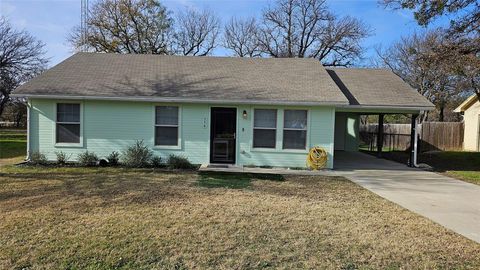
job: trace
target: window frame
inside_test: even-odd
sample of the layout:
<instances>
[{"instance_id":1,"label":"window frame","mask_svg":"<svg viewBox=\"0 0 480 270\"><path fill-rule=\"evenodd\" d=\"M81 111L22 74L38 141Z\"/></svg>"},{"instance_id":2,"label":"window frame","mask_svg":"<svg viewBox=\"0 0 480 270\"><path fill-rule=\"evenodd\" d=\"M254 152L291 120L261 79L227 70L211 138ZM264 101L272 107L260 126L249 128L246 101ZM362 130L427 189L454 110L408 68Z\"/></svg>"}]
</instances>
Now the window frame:
<instances>
[{"instance_id":1,"label":"window frame","mask_svg":"<svg viewBox=\"0 0 480 270\"><path fill-rule=\"evenodd\" d=\"M309 148L309 130L310 112L308 109L296 108L289 108L283 110L283 114L282 133L282 150L287 151L299 151L303 152ZM286 119L285 115L287 111L305 111L306 113L306 124L305 128L301 129L302 128L286 128L285 125L285 119ZM305 131L305 147L303 148L285 148L285 131Z\"/></svg>"},{"instance_id":2,"label":"window frame","mask_svg":"<svg viewBox=\"0 0 480 270\"><path fill-rule=\"evenodd\" d=\"M253 114L252 121L252 149L259 150L263 150L261 149L268 150L275 150L277 149L278 127L279 122L278 120L279 112L278 114L279 109L275 108L271 108L255 107L252 111L252 116ZM255 110L271 110L275 111L275 126L274 128L262 127L255 127ZM274 145L273 147L255 147L254 141L255 139L255 129L264 130L275 130Z\"/></svg>"},{"instance_id":3,"label":"window frame","mask_svg":"<svg viewBox=\"0 0 480 270\"><path fill-rule=\"evenodd\" d=\"M55 121L53 127L53 135L54 147L83 147L83 102L79 101L57 101L56 103L55 101L54 112L54 117ZM61 142L57 142L57 128L58 124L78 124L79 126L79 142L77 143ZM59 104L78 104L79 106L79 111L80 117L79 122L59 122L58 119L58 108Z\"/></svg>"},{"instance_id":4,"label":"window frame","mask_svg":"<svg viewBox=\"0 0 480 270\"><path fill-rule=\"evenodd\" d=\"M154 104L153 109L153 137L152 144L154 149L181 149L182 147L182 131L181 127L182 119L182 106L178 104ZM178 118L177 125L157 125L156 120L156 108L159 107L177 107ZM156 128L159 127L176 127L177 129L177 145L157 145L156 142Z\"/></svg>"}]
</instances>

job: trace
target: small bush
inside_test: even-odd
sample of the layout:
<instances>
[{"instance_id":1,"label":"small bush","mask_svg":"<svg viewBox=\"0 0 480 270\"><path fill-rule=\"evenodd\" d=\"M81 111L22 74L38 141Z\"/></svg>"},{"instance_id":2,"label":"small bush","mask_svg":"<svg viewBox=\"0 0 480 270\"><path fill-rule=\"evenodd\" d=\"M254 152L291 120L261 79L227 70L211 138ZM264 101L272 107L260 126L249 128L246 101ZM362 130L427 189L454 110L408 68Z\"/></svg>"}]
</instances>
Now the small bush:
<instances>
[{"instance_id":1,"label":"small bush","mask_svg":"<svg viewBox=\"0 0 480 270\"><path fill-rule=\"evenodd\" d=\"M159 156L153 156L150 161L150 162L153 168L154 167L161 167L163 166L162 161L163 161L161 157Z\"/></svg>"},{"instance_id":2,"label":"small bush","mask_svg":"<svg viewBox=\"0 0 480 270\"><path fill-rule=\"evenodd\" d=\"M78 155L78 163L82 166L95 166L98 160L98 159L97 155L93 152L89 152L88 150Z\"/></svg>"},{"instance_id":3,"label":"small bush","mask_svg":"<svg viewBox=\"0 0 480 270\"><path fill-rule=\"evenodd\" d=\"M195 167L186 157L174 155L170 155L168 158L167 163L168 167L172 169L194 169Z\"/></svg>"},{"instance_id":4,"label":"small bush","mask_svg":"<svg viewBox=\"0 0 480 270\"><path fill-rule=\"evenodd\" d=\"M108 155L107 158L109 165L113 166L117 166L119 161L120 154L118 152L114 151Z\"/></svg>"},{"instance_id":5,"label":"small bush","mask_svg":"<svg viewBox=\"0 0 480 270\"><path fill-rule=\"evenodd\" d=\"M45 165L49 162L48 161L45 155L42 153L38 151L35 151L30 154L30 160L29 160L31 164L36 165Z\"/></svg>"},{"instance_id":6,"label":"small bush","mask_svg":"<svg viewBox=\"0 0 480 270\"><path fill-rule=\"evenodd\" d=\"M149 163L153 155L153 152L142 142L144 141L135 141L137 142L133 145L128 147L122 154L122 162L127 166L136 168L145 167L149 166Z\"/></svg>"},{"instance_id":7,"label":"small bush","mask_svg":"<svg viewBox=\"0 0 480 270\"><path fill-rule=\"evenodd\" d=\"M57 161L57 164L61 165L65 165L68 161L70 159L71 155L67 155L65 152L59 151L60 152L55 152Z\"/></svg>"},{"instance_id":8,"label":"small bush","mask_svg":"<svg viewBox=\"0 0 480 270\"><path fill-rule=\"evenodd\" d=\"M104 159L100 159L97 163L100 167L105 167L109 165L108 161Z\"/></svg>"}]
</instances>

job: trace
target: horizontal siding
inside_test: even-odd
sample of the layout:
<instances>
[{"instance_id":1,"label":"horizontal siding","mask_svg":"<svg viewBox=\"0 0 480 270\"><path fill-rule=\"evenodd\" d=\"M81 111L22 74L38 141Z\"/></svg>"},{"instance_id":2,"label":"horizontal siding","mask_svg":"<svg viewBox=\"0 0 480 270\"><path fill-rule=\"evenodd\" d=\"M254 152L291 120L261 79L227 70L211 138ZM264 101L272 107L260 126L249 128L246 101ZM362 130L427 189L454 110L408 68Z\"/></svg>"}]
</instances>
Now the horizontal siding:
<instances>
[{"instance_id":1,"label":"horizontal siding","mask_svg":"<svg viewBox=\"0 0 480 270\"><path fill-rule=\"evenodd\" d=\"M154 151L155 155L166 157L171 154L186 156L192 163L201 164L209 162L210 142L210 106L203 104L180 104L181 119L180 130L181 146L177 149L159 149L154 147L154 106L162 104L141 102L87 101L82 101L83 115L82 127L83 133L83 145L79 147L59 147L54 144L56 100L31 100L30 130L30 143L32 151L40 151L47 155L48 159L55 160L55 151L62 151L70 155L72 160L76 160L77 155L87 150L96 153L99 157L103 158L113 151L120 152L137 140L142 140ZM307 151L291 152L282 150L283 122L283 110L290 107L284 107L278 108L277 148L273 150L263 151L252 149L252 126L253 106L238 106L237 133L237 165L261 165L291 167L304 167ZM317 107L300 109L309 109L309 125L307 146L311 147L317 145L324 147L329 153L328 167L333 168L333 142L334 108ZM247 118L242 117L244 109L247 113Z\"/></svg>"},{"instance_id":2,"label":"horizontal siding","mask_svg":"<svg viewBox=\"0 0 480 270\"><path fill-rule=\"evenodd\" d=\"M282 149L283 135L283 113L284 109L305 109L309 110L309 116L307 144L308 148L315 146L320 146L327 150L328 154L328 168L333 168L333 138L334 108L316 107L312 108L298 107L275 107L271 106L253 107L244 106L239 108L240 119L239 124L239 132L240 138L239 146L240 150L238 153L239 159L238 163L242 165L272 166L291 167L305 167L306 163L307 151L291 151ZM252 128L253 114L255 108L270 108L277 109L277 131L276 136L277 140L275 149L252 149L253 142L252 141L253 133ZM245 120L240 116L243 110L249 112Z\"/></svg>"}]
</instances>

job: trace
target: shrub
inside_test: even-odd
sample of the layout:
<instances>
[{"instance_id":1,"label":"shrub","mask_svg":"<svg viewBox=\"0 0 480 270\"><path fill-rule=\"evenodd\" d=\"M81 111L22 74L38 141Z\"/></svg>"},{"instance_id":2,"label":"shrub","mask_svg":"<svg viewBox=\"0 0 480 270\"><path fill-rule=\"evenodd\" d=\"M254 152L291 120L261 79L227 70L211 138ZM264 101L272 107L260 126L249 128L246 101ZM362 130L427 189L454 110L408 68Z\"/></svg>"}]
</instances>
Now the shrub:
<instances>
[{"instance_id":1,"label":"shrub","mask_svg":"<svg viewBox=\"0 0 480 270\"><path fill-rule=\"evenodd\" d=\"M49 162L48 161L45 155L42 153L38 151L35 151L30 154L30 160L29 160L31 164L36 165L45 165Z\"/></svg>"},{"instance_id":2,"label":"shrub","mask_svg":"<svg viewBox=\"0 0 480 270\"><path fill-rule=\"evenodd\" d=\"M61 165L65 165L68 161L70 159L71 155L66 156L68 155L67 154L61 151L57 152L55 152L57 161L57 164Z\"/></svg>"},{"instance_id":3,"label":"shrub","mask_svg":"<svg viewBox=\"0 0 480 270\"><path fill-rule=\"evenodd\" d=\"M190 162L186 157L174 155L173 154L169 156L167 162L168 167L172 169L194 169L195 167L194 165L190 163Z\"/></svg>"},{"instance_id":4,"label":"shrub","mask_svg":"<svg viewBox=\"0 0 480 270\"><path fill-rule=\"evenodd\" d=\"M100 167L105 167L109 165L108 161L104 159L100 159L97 163Z\"/></svg>"},{"instance_id":5,"label":"shrub","mask_svg":"<svg viewBox=\"0 0 480 270\"><path fill-rule=\"evenodd\" d=\"M108 155L107 158L108 162L111 166L115 166L118 165L120 154L118 152L114 151Z\"/></svg>"},{"instance_id":6,"label":"shrub","mask_svg":"<svg viewBox=\"0 0 480 270\"><path fill-rule=\"evenodd\" d=\"M142 139L142 141L136 141L133 145L128 147L122 154L122 161L126 166L131 167L139 168L140 167L147 167L153 155L153 152L144 144Z\"/></svg>"},{"instance_id":7,"label":"shrub","mask_svg":"<svg viewBox=\"0 0 480 270\"><path fill-rule=\"evenodd\" d=\"M78 155L78 163L82 166L95 166L98 160L98 159L97 155L93 152L89 152L88 150Z\"/></svg>"},{"instance_id":8,"label":"shrub","mask_svg":"<svg viewBox=\"0 0 480 270\"><path fill-rule=\"evenodd\" d=\"M154 167L162 167L163 164L162 163L163 160L162 159L160 156L153 156L150 161L151 165Z\"/></svg>"}]
</instances>

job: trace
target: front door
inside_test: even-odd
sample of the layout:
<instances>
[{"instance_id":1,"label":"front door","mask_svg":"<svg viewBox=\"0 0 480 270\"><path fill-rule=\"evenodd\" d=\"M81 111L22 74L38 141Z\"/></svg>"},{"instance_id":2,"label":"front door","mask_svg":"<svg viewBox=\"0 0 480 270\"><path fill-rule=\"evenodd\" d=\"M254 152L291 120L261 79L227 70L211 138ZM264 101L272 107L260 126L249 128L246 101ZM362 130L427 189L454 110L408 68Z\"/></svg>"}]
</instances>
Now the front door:
<instances>
[{"instance_id":1,"label":"front door","mask_svg":"<svg viewBox=\"0 0 480 270\"><path fill-rule=\"evenodd\" d=\"M236 108L222 108L216 107L211 109L211 134L210 157L210 163L220 163L233 164L235 163L236 139Z\"/></svg>"}]
</instances>

